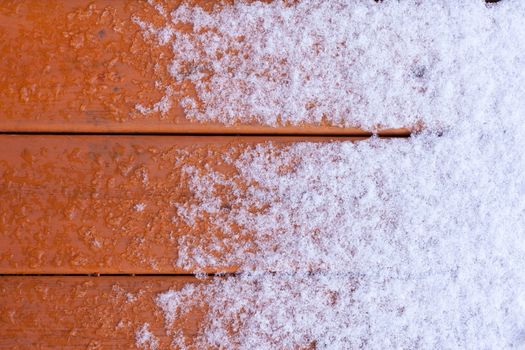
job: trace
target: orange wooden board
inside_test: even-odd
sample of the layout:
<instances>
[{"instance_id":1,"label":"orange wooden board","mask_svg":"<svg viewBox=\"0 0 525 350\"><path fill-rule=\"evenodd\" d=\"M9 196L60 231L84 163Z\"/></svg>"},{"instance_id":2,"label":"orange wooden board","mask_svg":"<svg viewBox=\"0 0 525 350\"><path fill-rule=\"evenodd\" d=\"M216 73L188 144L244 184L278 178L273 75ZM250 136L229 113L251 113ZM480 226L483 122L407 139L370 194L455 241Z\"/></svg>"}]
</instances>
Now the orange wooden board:
<instances>
[{"instance_id":1,"label":"orange wooden board","mask_svg":"<svg viewBox=\"0 0 525 350\"><path fill-rule=\"evenodd\" d=\"M3 149L0 156L0 274L38 273L43 274L96 273L192 273L196 267L207 272L233 272L237 266L195 266L187 271L175 266L179 245L178 238L182 235L196 236L211 246L215 238L220 241L224 236L220 228L209 224L204 214L201 222L191 225L172 218L177 214L172 202L186 203L193 201L194 194L189 187L190 177L182 172L185 166L194 166L204 174L214 171L234 175L237 170L222 163L222 155L233 148L232 158L240 155L245 149L258 143L270 141L279 148L301 140L325 142L331 138L256 137L180 136L70 136L2 135L0 141ZM224 202L229 201L225 191ZM212 250L204 245L204 251ZM145 206L139 210L136 205Z\"/></svg>"},{"instance_id":2,"label":"orange wooden board","mask_svg":"<svg viewBox=\"0 0 525 350\"><path fill-rule=\"evenodd\" d=\"M169 349L171 340L166 334L163 314L155 303L156 294L170 290L178 290L188 284L207 282L190 277L38 277L2 276L0 280L0 349L136 349L136 333L145 323L149 323L149 329L158 340L158 349ZM205 315L205 309L194 308L184 319L175 321L170 330L180 330L189 345L199 330L199 323Z\"/></svg>"},{"instance_id":3,"label":"orange wooden board","mask_svg":"<svg viewBox=\"0 0 525 350\"><path fill-rule=\"evenodd\" d=\"M367 134L360 129L309 125L296 126L268 127L257 124L226 126L215 123L201 123L187 119L176 100L171 111L164 115L157 113L143 115L135 109L136 104L152 105L160 100L164 93L155 87L156 81L169 81L168 65L173 54L166 48L154 48L144 41L140 28L132 20L133 14L154 24L162 20L158 13L145 1L113 0L51 0L45 1L31 0L27 1L1 1L0 6L0 103L2 110L0 117L0 131L9 132L27 131L36 132L131 132L168 133L224 133L329 134L362 135ZM408 135L409 129L383 130L384 135ZM186 96L195 94L190 86L180 86L177 95ZM191 2L209 8L215 1L195 0ZM174 8L181 1L171 1L169 7Z\"/></svg>"}]
</instances>

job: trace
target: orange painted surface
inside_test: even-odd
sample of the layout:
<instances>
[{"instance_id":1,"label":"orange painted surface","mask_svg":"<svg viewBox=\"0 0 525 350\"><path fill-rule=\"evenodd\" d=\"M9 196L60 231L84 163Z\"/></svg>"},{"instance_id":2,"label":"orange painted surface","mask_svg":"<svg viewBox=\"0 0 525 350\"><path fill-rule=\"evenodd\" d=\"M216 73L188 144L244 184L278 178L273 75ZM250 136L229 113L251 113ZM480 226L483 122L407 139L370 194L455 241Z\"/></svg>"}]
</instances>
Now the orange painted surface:
<instances>
[{"instance_id":1,"label":"orange painted surface","mask_svg":"<svg viewBox=\"0 0 525 350\"><path fill-rule=\"evenodd\" d=\"M0 116L0 131L89 132L214 133L331 134L362 135L367 134L360 129L309 125L297 126L267 127L256 124L227 127L216 123L201 123L187 119L176 101L171 111L164 115L157 113L143 115L136 111L135 104L151 105L160 100L164 93L155 88L155 81L172 81L166 68L173 55L168 48L154 48L144 41L139 27L130 19L134 14L151 23L162 24L162 18L146 1L118 0L69 0L25 1L0 1L0 105L2 109ZM195 93L190 85L176 86L178 96L187 96ZM384 130L383 135L408 135L409 129ZM193 0L192 2L208 8L215 1ZM169 8L174 8L180 1L171 1Z\"/></svg>"},{"instance_id":2,"label":"orange painted surface","mask_svg":"<svg viewBox=\"0 0 525 350\"><path fill-rule=\"evenodd\" d=\"M236 270L236 266L196 266L186 271L174 267L178 250L178 238L182 235L195 236L212 246L214 238L221 239L224 235L219 228L209 224L206 216L192 226L173 219L177 210L171 203L192 203L194 195L189 188L190 179L182 170L185 165L193 165L204 174L214 171L233 176L236 170L223 164L221 160L224 153L234 147L233 158L247 148L261 142L272 141L274 145L285 146L300 140L329 142L330 138L254 137L204 137L149 136L16 136L2 135L0 140L3 150L0 154L0 263L0 273L192 273L196 267L209 272L231 272ZM145 205L143 210L136 210L138 204ZM224 192L224 203L228 202L228 194ZM181 159L181 151L187 153Z\"/></svg>"},{"instance_id":3,"label":"orange painted surface","mask_svg":"<svg viewBox=\"0 0 525 350\"><path fill-rule=\"evenodd\" d=\"M170 348L171 339L166 335L163 315L155 303L156 294L172 289L177 290L190 283L205 283L207 282L189 277L16 277L0 277L0 348L13 350L54 349L127 349L136 349L136 333L145 323L149 323L149 329L158 340L158 350ZM199 323L202 319L206 310L195 308L182 319L176 320L170 330L181 331L188 345L199 331Z\"/></svg>"}]
</instances>

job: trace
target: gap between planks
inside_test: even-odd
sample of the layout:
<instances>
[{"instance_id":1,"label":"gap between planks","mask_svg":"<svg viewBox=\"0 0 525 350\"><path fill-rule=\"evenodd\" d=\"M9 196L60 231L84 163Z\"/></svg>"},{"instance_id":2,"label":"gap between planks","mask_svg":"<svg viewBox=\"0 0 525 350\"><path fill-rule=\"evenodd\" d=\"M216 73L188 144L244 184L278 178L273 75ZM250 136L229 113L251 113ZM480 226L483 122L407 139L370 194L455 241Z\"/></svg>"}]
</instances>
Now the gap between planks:
<instances>
[{"instance_id":1,"label":"gap between planks","mask_svg":"<svg viewBox=\"0 0 525 350\"><path fill-rule=\"evenodd\" d=\"M188 133L166 132L143 132L139 131L135 132L54 132L26 131L4 132L0 131L0 135L32 135L37 136L41 135L52 136L73 136L77 135L82 136L175 136L198 137L233 137L237 136L248 137L300 137L316 137L339 138L357 137L366 138L372 137L389 138L407 138L412 136L413 132L408 129L395 129L376 132L353 132L352 129L340 129L343 131L336 133L325 132L297 133L279 133L280 128L277 128L275 133L268 132L262 133L214 133L196 132Z\"/></svg>"},{"instance_id":2,"label":"gap between planks","mask_svg":"<svg viewBox=\"0 0 525 350\"><path fill-rule=\"evenodd\" d=\"M4 273L0 274L0 278L5 277L191 277L200 278L201 276L205 278L237 276L241 273L231 272L227 273L204 273L199 275L190 273L120 273L62 273L64 274L56 273Z\"/></svg>"}]
</instances>

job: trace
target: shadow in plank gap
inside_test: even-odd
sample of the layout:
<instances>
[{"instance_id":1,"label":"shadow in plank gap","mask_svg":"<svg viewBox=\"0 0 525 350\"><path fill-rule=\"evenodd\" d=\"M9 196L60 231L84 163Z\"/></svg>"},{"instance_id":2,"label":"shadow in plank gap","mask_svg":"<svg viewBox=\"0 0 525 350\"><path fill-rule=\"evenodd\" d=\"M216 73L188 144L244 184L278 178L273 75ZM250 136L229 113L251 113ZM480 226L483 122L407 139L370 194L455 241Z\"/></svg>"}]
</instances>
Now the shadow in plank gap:
<instances>
[{"instance_id":1,"label":"shadow in plank gap","mask_svg":"<svg viewBox=\"0 0 525 350\"><path fill-rule=\"evenodd\" d=\"M0 132L0 135L33 135L66 136L85 135L104 136L110 135L133 136L169 136L176 137L181 136L204 137L233 137L237 136L248 137L286 138L317 137L325 137L331 139L346 139L354 137L359 138L365 138L375 136L386 138L403 138L410 137L412 133L419 133L425 128L421 125L410 129L385 129L375 133L366 132L362 131L354 132L350 129L342 128L336 128L330 129L313 127L301 129L294 129L295 133L286 133L288 129L278 128L274 133L245 133L241 134L221 133L189 133L153 132L149 133L145 132L106 132L102 133L94 132L30 132L26 131L10 132ZM442 131L436 130L436 134Z\"/></svg>"}]
</instances>

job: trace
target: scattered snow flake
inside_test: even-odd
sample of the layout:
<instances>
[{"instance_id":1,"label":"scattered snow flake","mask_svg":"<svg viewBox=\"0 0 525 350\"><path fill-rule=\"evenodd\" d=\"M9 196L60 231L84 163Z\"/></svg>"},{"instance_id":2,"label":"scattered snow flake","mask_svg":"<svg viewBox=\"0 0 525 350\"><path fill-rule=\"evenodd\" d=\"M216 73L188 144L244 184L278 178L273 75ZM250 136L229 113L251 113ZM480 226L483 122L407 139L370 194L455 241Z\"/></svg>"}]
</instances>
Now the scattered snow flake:
<instances>
[{"instance_id":1,"label":"scattered snow flake","mask_svg":"<svg viewBox=\"0 0 525 350\"><path fill-rule=\"evenodd\" d=\"M133 208L134 208L135 211L140 212L144 211L145 207L146 209L146 204L142 203L138 203L136 204L135 204Z\"/></svg>"},{"instance_id":2,"label":"scattered snow flake","mask_svg":"<svg viewBox=\"0 0 525 350\"><path fill-rule=\"evenodd\" d=\"M149 323L144 323L141 328L136 331L135 335L136 345L140 348L146 350L157 350L159 342L157 338L149 329Z\"/></svg>"}]
</instances>

